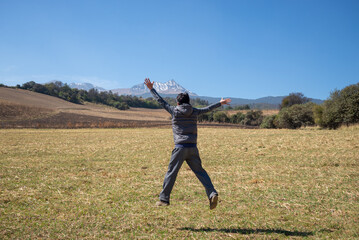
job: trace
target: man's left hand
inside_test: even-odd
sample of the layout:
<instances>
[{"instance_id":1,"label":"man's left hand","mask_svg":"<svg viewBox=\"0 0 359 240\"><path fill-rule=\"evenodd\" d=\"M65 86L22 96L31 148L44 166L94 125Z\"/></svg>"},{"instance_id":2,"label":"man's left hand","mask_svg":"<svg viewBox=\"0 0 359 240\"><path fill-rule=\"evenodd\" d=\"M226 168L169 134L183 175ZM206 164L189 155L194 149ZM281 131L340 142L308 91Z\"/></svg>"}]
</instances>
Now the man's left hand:
<instances>
[{"instance_id":1,"label":"man's left hand","mask_svg":"<svg viewBox=\"0 0 359 240\"><path fill-rule=\"evenodd\" d=\"M220 101L221 105L229 104L231 101L231 99L230 98L224 99L222 98Z\"/></svg>"}]
</instances>

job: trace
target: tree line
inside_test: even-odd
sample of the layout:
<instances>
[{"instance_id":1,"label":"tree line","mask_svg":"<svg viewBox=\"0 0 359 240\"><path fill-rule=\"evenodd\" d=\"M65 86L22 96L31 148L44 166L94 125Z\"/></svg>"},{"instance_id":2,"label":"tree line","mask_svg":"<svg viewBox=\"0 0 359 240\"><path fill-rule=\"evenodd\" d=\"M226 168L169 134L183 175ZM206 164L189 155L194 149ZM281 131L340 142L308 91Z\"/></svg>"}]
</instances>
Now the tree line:
<instances>
[{"instance_id":1,"label":"tree line","mask_svg":"<svg viewBox=\"0 0 359 240\"><path fill-rule=\"evenodd\" d=\"M262 111L256 110L250 110L245 113L239 112L230 115L227 110L236 110L249 109L248 105L227 108L207 113L199 116L199 122L214 122L239 124L247 126L257 126L263 128L281 128L296 129L304 126L319 126L323 128L335 129L342 125L347 125L359 123L359 83L345 87L343 90L336 90L331 93L329 98L319 105L312 102L301 93L292 93L283 99L281 104L279 113L274 115L264 116ZM69 87L68 85L58 81L45 84L39 84L32 81L23 84L22 86L18 85L16 87L61 98L67 101L79 104L85 101L107 105L123 110L129 109L129 107L156 108L162 108L153 97L144 99L142 97L117 95L109 91L100 91L93 89L87 91ZM191 100L191 104L196 107L201 107L209 105L208 101L197 98ZM166 97L165 100L171 105L176 105L176 99ZM0 86L6 86L0 83Z\"/></svg>"},{"instance_id":2,"label":"tree line","mask_svg":"<svg viewBox=\"0 0 359 240\"><path fill-rule=\"evenodd\" d=\"M341 90L336 90L331 93L329 98L319 105L309 102L309 100L300 93L293 93L283 99L280 112L275 116L269 116L263 120L263 124L262 127L270 128L270 127L295 129L304 126L312 126L316 125L322 128L335 129L343 125L347 125L359 123L359 83L345 87Z\"/></svg>"},{"instance_id":3,"label":"tree line","mask_svg":"<svg viewBox=\"0 0 359 240\"><path fill-rule=\"evenodd\" d=\"M263 115L262 111L251 110L244 114L244 113L239 112L230 116L227 111L217 111L205 114L199 118L199 121L206 121L234 123L249 126L257 126L263 128L282 128L295 129L307 126L314 126L316 125L322 128L335 129L343 125L347 125L359 123L359 83L345 87L343 90L336 90L331 93L329 98L319 105L312 102L301 93L292 93L283 99L281 104L279 113L274 115L264 116Z\"/></svg>"}]
</instances>

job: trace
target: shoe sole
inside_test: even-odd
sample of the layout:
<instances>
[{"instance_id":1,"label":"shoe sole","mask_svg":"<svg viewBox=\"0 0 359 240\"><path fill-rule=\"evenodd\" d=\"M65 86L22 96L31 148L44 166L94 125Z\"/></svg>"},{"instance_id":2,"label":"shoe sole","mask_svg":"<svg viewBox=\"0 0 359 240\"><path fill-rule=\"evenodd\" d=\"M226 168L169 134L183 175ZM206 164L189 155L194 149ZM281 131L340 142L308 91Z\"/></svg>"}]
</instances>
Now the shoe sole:
<instances>
[{"instance_id":1,"label":"shoe sole","mask_svg":"<svg viewBox=\"0 0 359 240\"><path fill-rule=\"evenodd\" d=\"M218 201L218 195L215 195L215 196L211 198L210 203L210 208L211 210L215 208L216 208Z\"/></svg>"},{"instance_id":2,"label":"shoe sole","mask_svg":"<svg viewBox=\"0 0 359 240\"><path fill-rule=\"evenodd\" d=\"M156 205L158 207L162 207L169 206L169 203L159 202L157 202Z\"/></svg>"}]
</instances>

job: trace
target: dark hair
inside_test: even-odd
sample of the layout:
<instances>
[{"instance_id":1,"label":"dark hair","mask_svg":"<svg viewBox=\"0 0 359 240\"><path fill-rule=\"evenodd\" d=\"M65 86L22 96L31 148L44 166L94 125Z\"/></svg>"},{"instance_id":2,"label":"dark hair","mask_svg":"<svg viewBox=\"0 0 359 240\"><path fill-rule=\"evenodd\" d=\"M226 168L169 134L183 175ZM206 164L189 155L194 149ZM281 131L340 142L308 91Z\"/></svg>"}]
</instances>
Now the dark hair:
<instances>
[{"instance_id":1,"label":"dark hair","mask_svg":"<svg viewBox=\"0 0 359 240\"><path fill-rule=\"evenodd\" d=\"M190 104L188 103L190 103L190 99L188 93L181 93L177 95L177 102L180 106L181 105L184 103Z\"/></svg>"}]
</instances>

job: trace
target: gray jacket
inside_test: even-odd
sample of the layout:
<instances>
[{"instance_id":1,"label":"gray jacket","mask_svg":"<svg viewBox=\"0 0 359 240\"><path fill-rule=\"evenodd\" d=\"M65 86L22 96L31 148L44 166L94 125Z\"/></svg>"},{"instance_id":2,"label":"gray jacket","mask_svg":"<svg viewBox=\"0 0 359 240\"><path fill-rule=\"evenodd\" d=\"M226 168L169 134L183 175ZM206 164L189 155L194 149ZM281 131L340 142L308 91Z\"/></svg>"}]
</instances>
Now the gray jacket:
<instances>
[{"instance_id":1,"label":"gray jacket","mask_svg":"<svg viewBox=\"0 0 359 240\"><path fill-rule=\"evenodd\" d=\"M197 144L197 124L198 116L205 113L213 110L221 106L220 102L211 105L204 108L194 108L189 104L184 104L176 106L170 106L157 92L154 88L151 91L151 92L155 99L159 102L161 106L171 114L172 118L172 124L174 140L175 144Z\"/></svg>"}]
</instances>

